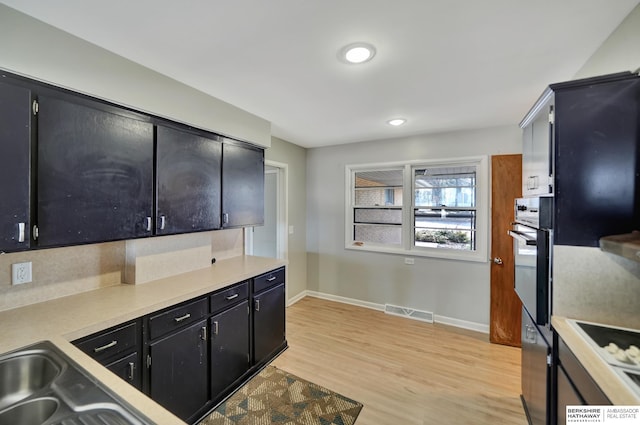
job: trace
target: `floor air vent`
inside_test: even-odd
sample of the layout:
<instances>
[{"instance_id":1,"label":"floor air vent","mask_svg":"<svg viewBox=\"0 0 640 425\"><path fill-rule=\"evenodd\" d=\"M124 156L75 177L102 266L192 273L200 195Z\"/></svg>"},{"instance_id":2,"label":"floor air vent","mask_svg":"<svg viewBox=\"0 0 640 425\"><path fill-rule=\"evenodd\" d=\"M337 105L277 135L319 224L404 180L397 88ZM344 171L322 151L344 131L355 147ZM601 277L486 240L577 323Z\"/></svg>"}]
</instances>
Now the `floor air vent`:
<instances>
[{"instance_id":1,"label":"floor air vent","mask_svg":"<svg viewBox=\"0 0 640 425\"><path fill-rule=\"evenodd\" d=\"M388 304L385 304L384 312L387 314L399 316L426 322L433 323L433 313L425 311L418 310L405 307L396 306Z\"/></svg>"}]
</instances>

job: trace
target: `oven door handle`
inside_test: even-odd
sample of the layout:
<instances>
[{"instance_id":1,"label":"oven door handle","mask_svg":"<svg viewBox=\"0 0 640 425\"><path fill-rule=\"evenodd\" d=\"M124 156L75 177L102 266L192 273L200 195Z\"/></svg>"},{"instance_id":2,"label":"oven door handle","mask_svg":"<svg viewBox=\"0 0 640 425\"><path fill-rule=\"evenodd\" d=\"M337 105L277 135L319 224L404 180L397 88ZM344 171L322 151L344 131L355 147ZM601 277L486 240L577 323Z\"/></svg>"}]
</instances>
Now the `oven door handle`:
<instances>
[{"instance_id":1,"label":"oven door handle","mask_svg":"<svg viewBox=\"0 0 640 425\"><path fill-rule=\"evenodd\" d=\"M526 245L531 246L536 246L537 244L536 238L533 238L529 236L525 233L514 230L509 230L508 234L515 239L525 243Z\"/></svg>"}]
</instances>

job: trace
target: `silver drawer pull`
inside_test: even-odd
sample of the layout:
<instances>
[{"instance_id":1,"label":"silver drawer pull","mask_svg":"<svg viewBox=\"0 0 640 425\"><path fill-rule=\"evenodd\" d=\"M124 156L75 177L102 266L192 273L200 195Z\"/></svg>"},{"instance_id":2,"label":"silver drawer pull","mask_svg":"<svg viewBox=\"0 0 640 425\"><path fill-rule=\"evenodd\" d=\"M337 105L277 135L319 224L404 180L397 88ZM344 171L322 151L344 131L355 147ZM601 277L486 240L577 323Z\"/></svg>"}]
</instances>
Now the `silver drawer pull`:
<instances>
[{"instance_id":1,"label":"silver drawer pull","mask_svg":"<svg viewBox=\"0 0 640 425\"><path fill-rule=\"evenodd\" d=\"M128 365L129 370L128 372L128 376L127 376L130 381L132 381L134 380L135 368L136 370L135 363L133 362L129 362Z\"/></svg>"},{"instance_id":2,"label":"silver drawer pull","mask_svg":"<svg viewBox=\"0 0 640 425\"><path fill-rule=\"evenodd\" d=\"M255 301L255 311L258 312L260 311L260 301L261 300L257 299Z\"/></svg>"},{"instance_id":3,"label":"silver drawer pull","mask_svg":"<svg viewBox=\"0 0 640 425\"><path fill-rule=\"evenodd\" d=\"M187 313L182 316L174 318L174 320L177 324L178 323L190 318L192 316L188 313Z\"/></svg>"},{"instance_id":4,"label":"silver drawer pull","mask_svg":"<svg viewBox=\"0 0 640 425\"><path fill-rule=\"evenodd\" d=\"M237 294L230 295L226 297L226 301L227 300L229 301L234 299L238 297L240 295L236 293Z\"/></svg>"},{"instance_id":5,"label":"silver drawer pull","mask_svg":"<svg viewBox=\"0 0 640 425\"><path fill-rule=\"evenodd\" d=\"M274 276L271 277L267 279L268 282L272 282L272 281L276 280L276 277Z\"/></svg>"},{"instance_id":6,"label":"silver drawer pull","mask_svg":"<svg viewBox=\"0 0 640 425\"><path fill-rule=\"evenodd\" d=\"M19 223L18 224L18 242L20 243L25 242L25 223L23 222Z\"/></svg>"},{"instance_id":7,"label":"silver drawer pull","mask_svg":"<svg viewBox=\"0 0 640 425\"><path fill-rule=\"evenodd\" d=\"M117 341L115 340L105 345L100 347L94 348L94 353L99 353L105 350L115 346L117 345Z\"/></svg>"},{"instance_id":8,"label":"silver drawer pull","mask_svg":"<svg viewBox=\"0 0 640 425\"><path fill-rule=\"evenodd\" d=\"M213 332L214 335L218 335L219 333L219 323L218 321L214 321L213 323L214 327Z\"/></svg>"}]
</instances>

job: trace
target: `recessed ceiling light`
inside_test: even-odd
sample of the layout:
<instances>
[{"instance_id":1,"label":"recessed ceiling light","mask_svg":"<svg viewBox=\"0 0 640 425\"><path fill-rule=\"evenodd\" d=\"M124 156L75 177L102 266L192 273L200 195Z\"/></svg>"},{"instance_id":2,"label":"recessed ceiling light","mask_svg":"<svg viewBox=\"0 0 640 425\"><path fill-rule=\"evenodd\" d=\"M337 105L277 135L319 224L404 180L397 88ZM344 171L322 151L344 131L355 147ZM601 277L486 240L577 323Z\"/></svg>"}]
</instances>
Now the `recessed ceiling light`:
<instances>
[{"instance_id":1,"label":"recessed ceiling light","mask_svg":"<svg viewBox=\"0 0 640 425\"><path fill-rule=\"evenodd\" d=\"M371 44L359 42L350 44L342 48L339 52L339 58L343 61L347 63L354 64L358 64L366 62L372 59L375 55L376 51L374 47Z\"/></svg>"},{"instance_id":2,"label":"recessed ceiling light","mask_svg":"<svg viewBox=\"0 0 640 425\"><path fill-rule=\"evenodd\" d=\"M400 126L406 123L407 120L403 118L397 118L387 121L387 122L389 125L394 126Z\"/></svg>"}]
</instances>

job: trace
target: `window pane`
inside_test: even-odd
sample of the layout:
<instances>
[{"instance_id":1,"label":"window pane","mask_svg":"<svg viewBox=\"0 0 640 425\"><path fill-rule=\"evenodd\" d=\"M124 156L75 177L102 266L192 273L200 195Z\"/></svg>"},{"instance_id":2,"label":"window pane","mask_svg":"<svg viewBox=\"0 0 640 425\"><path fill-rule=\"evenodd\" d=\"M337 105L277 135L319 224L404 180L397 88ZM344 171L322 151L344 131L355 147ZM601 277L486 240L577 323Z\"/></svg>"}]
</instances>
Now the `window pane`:
<instances>
[{"instance_id":1,"label":"window pane","mask_svg":"<svg viewBox=\"0 0 640 425\"><path fill-rule=\"evenodd\" d=\"M355 172L354 205L359 206L402 206L402 195L403 173L401 168L396 170L364 171Z\"/></svg>"},{"instance_id":2,"label":"window pane","mask_svg":"<svg viewBox=\"0 0 640 425\"><path fill-rule=\"evenodd\" d=\"M434 168L420 168L414 170L415 206L475 207L475 191L476 180L475 167L471 166L466 166L462 167Z\"/></svg>"},{"instance_id":3,"label":"window pane","mask_svg":"<svg viewBox=\"0 0 640 425\"><path fill-rule=\"evenodd\" d=\"M354 241L380 244L395 245L400 245L402 242L402 226L371 225L354 224Z\"/></svg>"},{"instance_id":4,"label":"window pane","mask_svg":"<svg viewBox=\"0 0 640 425\"><path fill-rule=\"evenodd\" d=\"M402 209L380 208L355 208L354 223L363 223L386 224L395 224L402 225Z\"/></svg>"},{"instance_id":5,"label":"window pane","mask_svg":"<svg viewBox=\"0 0 640 425\"><path fill-rule=\"evenodd\" d=\"M415 245L423 247L444 248L452 249L475 250L475 246L476 238L475 234L476 222L476 214L475 210L452 210L444 209L415 209Z\"/></svg>"}]
</instances>

